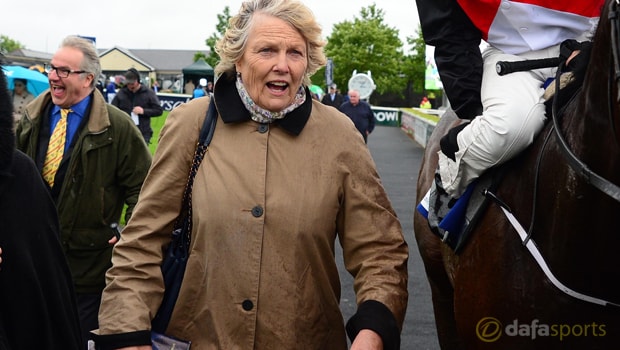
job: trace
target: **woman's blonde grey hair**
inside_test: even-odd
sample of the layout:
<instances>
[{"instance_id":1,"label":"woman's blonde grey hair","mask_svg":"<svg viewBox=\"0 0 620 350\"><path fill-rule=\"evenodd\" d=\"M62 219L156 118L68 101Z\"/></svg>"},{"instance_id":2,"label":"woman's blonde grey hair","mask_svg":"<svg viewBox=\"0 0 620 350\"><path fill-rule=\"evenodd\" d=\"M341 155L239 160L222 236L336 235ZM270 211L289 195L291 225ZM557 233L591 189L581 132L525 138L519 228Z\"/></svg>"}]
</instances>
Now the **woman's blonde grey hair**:
<instances>
[{"instance_id":1,"label":"woman's blonde grey hair","mask_svg":"<svg viewBox=\"0 0 620 350\"><path fill-rule=\"evenodd\" d=\"M216 44L215 50L221 59L214 69L217 76L223 75L232 78L236 73L235 63L243 56L255 13L261 13L276 17L290 24L300 33L307 43L308 63L303 85L310 85L310 77L319 69L326 64L326 58L323 50L325 43L321 36L321 28L311 10L301 2L296 0L249 0L243 2L238 13L230 19L228 27L224 35Z\"/></svg>"},{"instance_id":2,"label":"woman's blonde grey hair","mask_svg":"<svg viewBox=\"0 0 620 350\"><path fill-rule=\"evenodd\" d=\"M70 47L78 50L82 52L84 56L81 65L79 69L87 72L93 74L93 79L90 86L95 89L98 78L101 74L101 66L99 56L93 43L93 42L87 39L76 36L68 36L63 41L59 47ZM86 72L81 74L87 74Z\"/></svg>"}]
</instances>

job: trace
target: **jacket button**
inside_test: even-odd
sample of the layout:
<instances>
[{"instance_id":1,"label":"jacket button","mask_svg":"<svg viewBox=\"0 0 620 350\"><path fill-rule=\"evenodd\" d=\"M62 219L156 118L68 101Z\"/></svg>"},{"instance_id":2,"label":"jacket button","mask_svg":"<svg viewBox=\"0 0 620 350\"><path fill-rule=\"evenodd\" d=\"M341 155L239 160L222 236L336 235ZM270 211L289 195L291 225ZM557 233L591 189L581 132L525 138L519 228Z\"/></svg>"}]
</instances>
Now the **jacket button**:
<instances>
[{"instance_id":1,"label":"jacket button","mask_svg":"<svg viewBox=\"0 0 620 350\"><path fill-rule=\"evenodd\" d=\"M242 303L242 307L245 311L249 311L253 309L253 302L250 300L244 300Z\"/></svg>"},{"instance_id":2,"label":"jacket button","mask_svg":"<svg viewBox=\"0 0 620 350\"><path fill-rule=\"evenodd\" d=\"M254 206L256 207L252 208L252 215L255 217L259 217L263 215L263 208L260 206Z\"/></svg>"},{"instance_id":3,"label":"jacket button","mask_svg":"<svg viewBox=\"0 0 620 350\"><path fill-rule=\"evenodd\" d=\"M260 124L258 127L258 131L259 133L263 133L267 132L269 128L268 124Z\"/></svg>"}]
</instances>

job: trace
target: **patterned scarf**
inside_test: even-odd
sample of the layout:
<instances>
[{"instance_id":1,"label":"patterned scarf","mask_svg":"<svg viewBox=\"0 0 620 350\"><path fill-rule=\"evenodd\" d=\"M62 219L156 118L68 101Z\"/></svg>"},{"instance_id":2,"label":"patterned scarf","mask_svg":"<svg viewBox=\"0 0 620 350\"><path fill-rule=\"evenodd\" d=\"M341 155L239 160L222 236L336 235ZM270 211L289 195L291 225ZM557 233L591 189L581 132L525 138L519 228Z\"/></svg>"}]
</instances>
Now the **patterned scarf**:
<instances>
[{"instance_id":1,"label":"patterned scarf","mask_svg":"<svg viewBox=\"0 0 620 350\"><path fill-rule=\"evenodd\" d=\"M240 73L237 73L236 87L243 103L251 115L251 119L259 123L271 123L276 120L284 118L286 114L294 110L303 104L307 98L303 84L299 89L292 104L279 112L272 112L264 109L259 106L252 100L244 86Z\"/></svg>"}]
</instances>

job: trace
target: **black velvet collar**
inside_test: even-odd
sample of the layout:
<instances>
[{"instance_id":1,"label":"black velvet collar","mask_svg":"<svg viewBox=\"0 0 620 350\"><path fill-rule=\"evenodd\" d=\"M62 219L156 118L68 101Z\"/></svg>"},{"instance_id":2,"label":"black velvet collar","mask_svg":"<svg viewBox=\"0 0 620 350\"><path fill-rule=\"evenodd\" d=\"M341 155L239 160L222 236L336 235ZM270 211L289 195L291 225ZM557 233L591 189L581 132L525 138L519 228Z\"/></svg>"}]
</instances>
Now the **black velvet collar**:
<instances>
[{"instance_id":1,"label":"black velvet collar","mask_svg":"<svg viewBox=\"0 0 620 350\"><path fill-rule=\"evenodd\" d=\"M237 90L234 79L224 74L217 80L214 88L214 92L216 107L224 123L230 123L241 122L251 120L250 114L243 104ZM299 135L309 119L312 108L312 96L306 86L306 100L300 107L289 113L283 118L272 123L295 135Z\"/></svg>"}]
</instances>

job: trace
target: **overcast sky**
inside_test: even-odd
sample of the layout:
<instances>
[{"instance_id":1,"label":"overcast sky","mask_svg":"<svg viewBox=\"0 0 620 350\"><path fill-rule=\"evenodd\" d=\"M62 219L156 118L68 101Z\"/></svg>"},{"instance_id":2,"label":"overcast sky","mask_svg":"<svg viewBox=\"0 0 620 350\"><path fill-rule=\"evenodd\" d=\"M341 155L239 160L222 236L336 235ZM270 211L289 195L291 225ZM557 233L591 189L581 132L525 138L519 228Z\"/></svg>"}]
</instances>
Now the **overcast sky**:
<instances>
[{"instance_id":1,"label":"overcast sky","mask_svg":"<svg viewBox=\"0 0 620 350\"><path fill-rule=\"evenodd\" d=\"M242 0L113 0L93 1L61 0L53 1L31 0L12 0L10 6L5 6L0 23L0 33L18 41L29 49L51 53L55 52L61 40L68 35L78 35L96 37L98 48L109 48L118 46L129 49L171 49L206 50L205 40L216 31L217 15L222 13L225 6L229 6L232 15L238 11ZM384 11L384 21L390 26L399 30L401 40L405 45L407 36L414 36L419 24L418 16L414 0L303 0L311 8L322 27L325 38L329 35L334 24L360 16L361 8L374 4Z\"/></svg>"}]
</instances>

